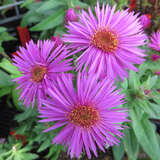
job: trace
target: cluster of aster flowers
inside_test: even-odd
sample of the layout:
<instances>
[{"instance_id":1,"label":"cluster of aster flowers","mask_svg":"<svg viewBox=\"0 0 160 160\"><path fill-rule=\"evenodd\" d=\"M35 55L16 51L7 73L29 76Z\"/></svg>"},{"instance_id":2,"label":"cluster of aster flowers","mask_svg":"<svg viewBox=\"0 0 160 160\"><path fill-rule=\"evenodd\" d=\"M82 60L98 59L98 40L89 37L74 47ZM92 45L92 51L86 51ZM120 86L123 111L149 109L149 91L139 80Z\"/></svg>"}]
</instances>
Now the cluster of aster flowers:
<instances>
[{"instance_id":1,"label":"cluster of aster flowers","mask_svg":"<svg viewBox=\"0 0 160 160\"><path fill-rule=\"evenodd\" d=\"M124 129L123 123L128 121L127 116L127 109L117 107L125 103L124 94L120 94L120 90L116 90L116 86L114 85L114 81L128 77L128 70L139 71L133 64L141 64L144 60L145 55L142 50L137 47L145 44L146 36L143 31L142 26L137 15L132 12L116 10L116 5L112 8L108 5L103 4L102 9L97 2L94 15L90 7L88 8L88 12L83 10L78 16L69 16L67 12L67 33L63 35L62 41L58 38L53 37L52 40L39 41L35 43L31 41L17 51L18 56L14 54L13 63L21 72L22 76L15 79L18 85L17 89L20 89L20 100L23 100L25 105L28 107L37 103L40 118L40 122L48 123L49 122L55 122L54 125L44 131L47 132L62 127L60 133L53 139L52 143L61 144L68 148L68 153L72 157L79 157L82 152L86 152L89 158L91 158L91 150L97 157L97 151L96 147L99 147L103 152L106 145L112 146L119 143L118 137L122 139L123 133L119 131ZM74 88L73 81L74 78L73 71L78 72L76 80L76 89ZM72 56L78 53L82 53L72 64ZM68 20L71 17L75 19L71 21ZM73 72L68 73L69 70Z\"/></svg>"}]
</instances>

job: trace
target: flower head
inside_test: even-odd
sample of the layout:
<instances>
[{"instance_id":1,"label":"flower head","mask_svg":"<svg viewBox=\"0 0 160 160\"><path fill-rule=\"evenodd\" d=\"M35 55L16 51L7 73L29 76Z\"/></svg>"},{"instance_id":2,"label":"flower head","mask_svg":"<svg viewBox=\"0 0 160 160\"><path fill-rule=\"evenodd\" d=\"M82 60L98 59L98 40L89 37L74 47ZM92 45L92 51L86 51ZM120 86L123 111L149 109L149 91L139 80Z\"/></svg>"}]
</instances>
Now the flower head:
<instances>
[{"instance_id":1,"label":"flower head","mask_svg":"<svg viewBox=\"0 0 160 160\"><path fill-rule=\"evenodd\" d=\"M154 32L151 36L149 46L150 47L158 51L160 51L160 31L156 31L158 32Z\"/></svg>"},{"instance_id":2,"label":"flower head","mask_svg":"<svg viewBox=\"0 0 160 160\"><path fill-rule=\"evenodd\" d=\"M76 69L79 70L83 69L84 72L89 67L89 73L93 72L98 74L101 77L107 76L116 79L119 77L123 80L124 78L128 76L127 69L132 69L130 70L139 71L132 63L141 64L144 60L142 57L146 56L141 52L143 51L137 47L145 44L146 36L142 31L142 27L137 17L138 15L134 15L134 12L128 12L128 10L122 11L115 11L116 7L111 8L109 5L103 5L101 11L98 2L95 10L96 15L93 14L90 8L88 8L88 13L83 10L79 18L79 22L72 22L67 25L68 30L68 34L64 34L63 40L69 43L73 43L69 46L73 49L77 50L77 52L82 51L81 55L76 61Z\"/></svg>"},{"instance_id":3,"label":"flower head","mask_svg":"<svg viewBox=\"0 0 160 160\"><path fill-rule=\"evenodd\" d=\"M113 86L113 82L110 80L105 78L101 81L97 81L97 76L90 74L89 76L79 73L77 77L77 90L75 90L72 81L71 74L67 78L64 74L55 81L54 89L48 89L48 94L50 97L50 99L43 100L42 105L39 110L40 116L38 117L45 118L39 122L46 122L46 123L54 121L54 125L44 131L47 132L55 129L59 127L64 127L57 135L53 140L52 143L61 144L65 144L66 148L68 145L68 154L70 154L71 158L74 156L79 157L81 152L84 151L86 152L89 158L91 158L91 150L97 156L96 146L98 146L102 151L106 151L104 149L107 144L111 146L120 142L117 138L118 137L122 138L123 134L119 130L124 129L123 122L127 121L127 114L126 109L122 108L117 108L117 106L124 103L124 95L119 95L119 90L115 91L115 86Z\"/></svg>"},{"instance_id":4,"label":"flower head","mask_svg":"<svg viewBox=\"0 0 160 160\"><path fill-rule=\"evenodd\" d=\"M18 85L17 89L21 88L20 95L21 93L20 100L24 100L24 104L28 107L32 102L32 108L34 104L36 99L38 104L41 104L41 97L45 97L45 92L47 88L51 86L51 82L60 72L64 72L68 71L72 69L69 62L72 60L70 59L65 60L65 58L69 56L68 55L69 52L64 45L59 45L56 49L55 46L55 42L50 41L48 40L44 41L40 41L36 44L31 40L27 45L26 43L26 48L22 47L20 47L20 51L17 51L17 54L21 56L20 57L15 55L13 55L13 64L18 67L22 74L22 76L15 79L14 81L17 81Z\"/></svg>"},{"instance_id":5,"label":"flower head","mask_svg":"<svg viewBox=\"0 0 160 160\"><path fill-rule=\"evenodd\" d=\"M78 19L78 17L76 13L73 8L71 8L66 11L65 19L66 23L73 22L73 21L77 21Z\"/></svg>"},{"instance_id":6,"label":"flower head","mask_svg":"<svg viewBox=\"0 0 160 160\"><path fill-rule=\"evenodd\" d=\"M149 28L151 24L151 21L148 15L146 14L144 14L140 16L140 21L144 29Z\"/></svg>"}]
</instances>

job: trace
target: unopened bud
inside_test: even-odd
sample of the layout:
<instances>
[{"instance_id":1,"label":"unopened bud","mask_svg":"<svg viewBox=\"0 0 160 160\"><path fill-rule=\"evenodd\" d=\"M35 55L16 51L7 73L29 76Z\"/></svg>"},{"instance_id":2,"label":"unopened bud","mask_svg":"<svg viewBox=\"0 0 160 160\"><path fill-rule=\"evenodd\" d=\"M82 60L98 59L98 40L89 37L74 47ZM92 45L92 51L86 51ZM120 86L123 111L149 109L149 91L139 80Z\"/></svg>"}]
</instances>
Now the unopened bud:
<instances>
[{"instance_id":1,"label":"unopened bud","mask_svg":"<svg viewBox=\"0 0 160 160\"><path fill-rule=\"evenodd\" d=\"M148 15L149 14L142 14L144 15L140 16L140 21L143 28L144 29L149 28L151 24L151 21Z\"/></svg>"},{"instance_id":2,"label":"unopened bud","mask_svg":"<svg viewBox=\"0 0 160 160\"><path fill-rule=\"evenodd\" d=\"M65 19L66 23L76 21L78 20L78 17L76 13L73 8L71 8L66 11Z\"/></svg>"}]
</instances>

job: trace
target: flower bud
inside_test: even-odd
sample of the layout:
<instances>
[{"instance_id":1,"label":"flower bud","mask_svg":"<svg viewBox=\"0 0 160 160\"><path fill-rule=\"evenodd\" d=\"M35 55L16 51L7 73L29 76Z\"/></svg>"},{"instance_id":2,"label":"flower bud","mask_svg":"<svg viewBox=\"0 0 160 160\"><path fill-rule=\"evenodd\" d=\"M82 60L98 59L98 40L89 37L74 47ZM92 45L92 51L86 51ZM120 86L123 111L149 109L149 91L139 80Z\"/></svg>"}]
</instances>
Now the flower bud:
<instances>
[{"instance_id":1,"label":"flower bud","mask_svg":"<svg viewBox=\"0 0 160 160\"><path fill-rule=\"evenodd\" d=\"M144 15L140 16L140 21L142 25L143 29L149 28L151 24L151 21L148 15L149 14L142 14Z\"/></svg>"},{"instance_id":2,"label":"flower bud","mask_svg":"<svg viewBox=\"0 0 160 160\"><path fill-rule=\"evenodd\" d=\"M73 8L71 8L66 11L65 19L66 23L76 21L78 20L78 17L76 13Z\"/></svg>"},{"instance_id":3,"label":"flower bud","mask_svg":"<svg viewBox=\"0 0 160 160\"><path fill-rule=\"evenodd\" d=\"M160 76L160 70L159 70L154 73L159 76Z\"/></svg>"},{"instance_id":4,"label":"flower bud","mask_svg":"<svg viewBox=\"0 0 160 160\"><path fill-rule=\"evenodd\" d=\"M160 59L160 56L156 55L158 54L153 54L151 58L152 61L158 61L156 60Z\"/></svg>"}]
</instances>

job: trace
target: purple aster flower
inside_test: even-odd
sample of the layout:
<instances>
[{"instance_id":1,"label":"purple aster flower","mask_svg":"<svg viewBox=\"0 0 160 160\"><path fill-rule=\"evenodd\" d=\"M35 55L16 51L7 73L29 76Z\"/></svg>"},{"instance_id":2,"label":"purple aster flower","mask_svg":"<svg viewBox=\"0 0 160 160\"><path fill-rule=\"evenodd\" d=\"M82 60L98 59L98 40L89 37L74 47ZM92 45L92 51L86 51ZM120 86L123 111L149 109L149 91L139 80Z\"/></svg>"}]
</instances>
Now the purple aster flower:
<instances>
[{"instance_id":1,"label":"purple aster flower","mask_svg":"<svg viewBox=\"0 0 160 160\"><path fill-rule=\"evenodd\" d=\"M132 64L141 64L144 60L142 57L146 56L142 53L143 51L137 46L141 46L145 44L146 36L143 32L143 30L138 17L137 19L138 14L134 15L134 12L128 12L128 10L122 11L119 10L115 11L116 7L115 5L112 9L109 5L103 5L101 11L98 2L95 10L96 15L93 14L90 8L88 8L88 13L83 10L79 17L79 22L70 22L67 26L68 30L68 34L64 35L63 39L65 42L72 43L70 47L77 50L77 52L82 51L81 56L75 61L77 62L76 66L77 70L82 69L83 67L83 71L89 68L89 73L92 72L96 73L101 76L107 76L116 79L119 77L123 80L124 78L128 76L126 69L137 71L139 70Z\"/></svg>"},{"instance_id":2,"label":"purple aster flower","mask_svg":"<svg viewBox=\"0 0 160 160\"><path fill-rule=\"evenodd\" d=\"M36 44L31 40L27 45L26 43L26 48L22 47L20 47L20 51L17 51L18 55L21 55L19 56L14 56L13 60L13 64L18 67L22 74L22 76L15 79L13 81L17 81L18 85L17 89L21 88L20 95L20 100L24 100L24 103L28 108L32 102L32 106L33 108L36 98L37 102L40 106L41 102L41 97L45 98L45 92L47 88L52 86L51 81L61 72L65 72L71 70L72 68L70 64L71 59L64 60L65 58L69 56L69 52L64 45L59 45L56 49L55 46L55 42L49 40L43 41L39 40L37 44Z\"/></svg>"},{"instance_id":3,"label":"purple aster flower","mask_svg":"<svg viewBox=\"0 0 160 160\"><path fill-rule=\"evenodd\" d=\"M122 138L123 134L119 131L124 129L122 123L127 121L127 109L121 108L116 107L124 103L124 95L119 95L119 90L115 91L116 86L113 86L113 81L105 78L101 81L97 81L97 76L90 74L88 77L80 72L77 77L77 90L75 90L72 81L71 75L67 76L63 75L57 78L53 88L48 88L48 94L50 97L50 99L42 100L42 107L40 107L39 112L42 115L38 116L45 119L39 121L41 122L46 122L46 123L54 121L54 125L43 131L47 132L55 129L60 127L64 128L53 139L52 143L61 144L65 144L66 148L68 145L68 154L70 154L71 158L74 156L79 157L81 152L86 152L89 158L91 158L91 150L97 156L96 146L98 146L103 152L106 145L112 146L120 142L117 137Z\"/></svg>"},{"instance_id":4,"label":"purple aster flower","mask_svg":"<svg viewBox=\"0 0 160 160\"><path fill-rule=\"evenodd\" d=\"M154 32L151 36L149 46L150 47L158 51L160 51L160 31L156 31L158 32Z\"/></svg>"},{"instance_id":5,"label":"purple aster flower","mask_svg":"<svg viewBox=\"0 0 160 160\"><path fill-rule=\"evenodd\" d=\"M53 36L52 39L52 41L55 41L55 47L59 46L59 45L63 44L63 40L57 35L58 36Z\"/></svg>"},{"instance_id":6,"label":"purple aster flower","mask_svg":"<svg viewBox=\"0 0 160 160\"><path fill-rule=\"evenodd\" d=\"M151 22L151 21L149 17L145 14L142 14L144 15L140 16L140 21L144 29L148 28L149 26L150 28Z\"/></svg>"},{"instance_id":7,"label":"purple aster flower","mask_svg":"<svg viewBox=\"0 0 160 160\"><path fill-rule=\"evenodd\" d=\"M76 21L78 20L78 17L76 13L73 8L71 8L66 11L65 19L66 23Z\"/></svg>"}]
</instances>

